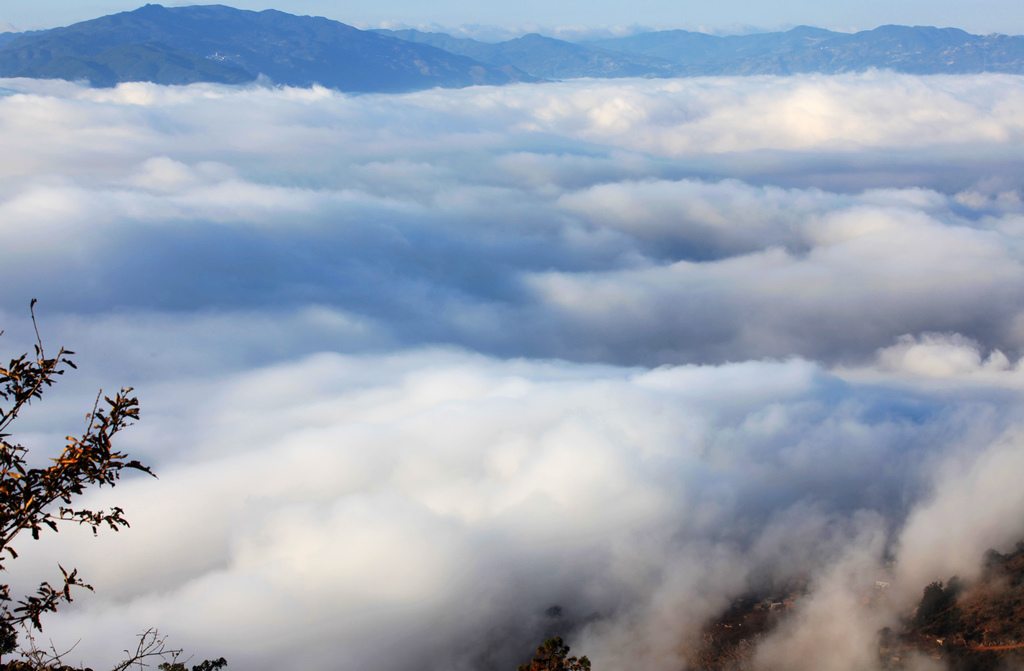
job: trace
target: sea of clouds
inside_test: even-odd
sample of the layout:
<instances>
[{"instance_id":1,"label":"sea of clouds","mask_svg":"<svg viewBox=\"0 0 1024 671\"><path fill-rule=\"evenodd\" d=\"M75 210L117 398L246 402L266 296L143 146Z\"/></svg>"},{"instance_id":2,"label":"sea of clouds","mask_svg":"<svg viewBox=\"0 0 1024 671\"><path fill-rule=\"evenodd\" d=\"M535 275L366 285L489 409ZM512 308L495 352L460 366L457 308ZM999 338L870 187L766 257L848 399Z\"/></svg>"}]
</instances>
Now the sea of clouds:
<instances>
[{"instance_id":1,"label":"sea of clouds","mask_svg":"<svg viewBox=\"0 0 1024 671\"><path fill-rule=\"evenodd\" d=\"M35 80L0 80L0 323L4 358L28 350L35 339L27 308L33 297L45 346L75 349L78 367L15 425L15 438L35 449L52 449L77 430L97 391L133 385L142 403L142 420L119 437L121 446L153 467L160 479L133 477L85 502L123 507L133 527L119 534L64 531L38 542L20 538L6 579L24 591L73 564L96 589L46 621L42 641L73 650L67 660L101 668L153 626L201 658L226 656L231 668L377 671L514 669L546 635L560 634L599 671L679 671L704 622L749 590L802 577L812 586L791 621L758 647L758 669L867 669L877 662L877 630L895 623L932 579L977 576L986 548L1007 549L1024 537L1024 438L1020 426L1024 368L1024 78L1000 75L919 77L871 72L862 75L590 81L355 96L322 89L125 84L111 90ZM888 608L859 605L884 561L899 561Z\"/></svg>"}]
</instances>

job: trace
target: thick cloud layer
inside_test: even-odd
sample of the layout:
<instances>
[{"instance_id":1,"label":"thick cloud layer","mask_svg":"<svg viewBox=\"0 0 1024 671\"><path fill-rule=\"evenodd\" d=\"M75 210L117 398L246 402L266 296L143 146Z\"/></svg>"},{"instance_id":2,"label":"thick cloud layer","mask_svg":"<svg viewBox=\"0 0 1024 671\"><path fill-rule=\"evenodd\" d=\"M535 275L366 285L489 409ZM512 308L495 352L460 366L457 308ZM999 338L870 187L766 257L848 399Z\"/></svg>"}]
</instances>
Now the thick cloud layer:
<instances>
[{"instance_id":1,"label":"thick cloud layer","mask_svg":"<svg viewBox=\"0 0 1024 671\"><path fill-rule=\"evenodd\" d=\"M1024 336L1024 206L1021 202L1024 78L997 76L922 78L870 72L859 76L589 82L352 97L325 90L131 85L100 91L67 83L10 80L0 83L0 206L3 354L25 351L34 340L26 305L35 296L44 340L77 350L80 369L21 420L18 438L39 449L74 431L97 386L135 385L142 398L143 420L123 436L123 447L156 467L160 480L132 479L89 500L125 507L133 529L96 539L70 532L18 545L17 587L52 577L56 561L70 557L97 590L45 624L55 642L83 639L73 654L96 668L152 625L173 636L171 643L251 669L489 669L513 666L546 634L563 634L600 669L681 669L702 623L747 590L799 576L811 582L796 619L759 647L759 668L870 669L876 632L912 603L927 582L954 573L973 576L987 547L1005 547L1024 536L1019 427ZM863 611L859 594L883 562L899 559L892 608Z\"/></svg>"},{"instance_id":2,"label":"thick cloud layer","mask_svg":"<svg viewBox=\"0 0 1024 671\"><path fill-rule=\"evenodd\" d=\"M35 295L55 309L85 314L117 310L287 311L307 305L337 312L404 344L453 343L489 353L651 364L795 355L855 363L907 333L958 332L990 348L1016 352L1021 343L1021 303L1019 147L1024 86L1012 76L915 78L876 73L860 76L567 84L427 92L413 95L348 97L325 90L166 88L140 84L99 91L58 83L10 82L18 90L1 99L5 153L0 190L8 312Z\"/></svg>"},{"instance_id":3,"label":"thick cloud layer","mask_svg":"<svg viewBox=\"0 0 1024 671\"><path fill-rule=\"evenodd\" d=\"M302 650L302 668L455 668L514 662L504 644L536 640L546 630L591 621L580 644L607 668L619 668L641 648L651 668L678 668L678 648L706 618L759 580L811 573L866 543L879 561L889 524L906 516L908 503L928 493L931 480L919 466L965 444L988 444L1015 420L1016 402L971 389L945 398L847 383L802 360L643 370L554 363L506 362L436 349L373 358L324 354L231 377L184 404L176 388L152 394L148 404L162 434L189 436L190 449L159 469L161 480L136 479L90 501L121 505L132 512L132 531L98 540L70 533L24 547L22 579L30 583L47 575L46 556L72 556L97 589L80 610L54 620L46 633L63 638L89 629L115 632L126 638L149 623L159 623L181 643L210 655L220 649L246 668L278 668ZM85 641L75 651L86 660L109 655L109 635ZM917 513L908 533L915 539L930 513ZM999 464L1008 486L1021 468ZM562 623L544 615L554 605L563 606ZM1007 510L998 524L1021 519Z\"/></svg>"}]
</instances>

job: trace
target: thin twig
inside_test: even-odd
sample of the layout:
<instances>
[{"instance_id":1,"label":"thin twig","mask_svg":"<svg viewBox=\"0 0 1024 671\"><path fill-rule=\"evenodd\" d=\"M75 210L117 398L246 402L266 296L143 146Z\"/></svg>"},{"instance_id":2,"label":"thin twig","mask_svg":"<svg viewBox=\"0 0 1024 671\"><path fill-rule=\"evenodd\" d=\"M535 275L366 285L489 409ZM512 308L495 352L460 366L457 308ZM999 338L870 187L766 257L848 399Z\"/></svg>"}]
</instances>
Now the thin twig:
<instances>
[{"instance_id":1,"label":"thin twig","mask_svg":"<svg viewBox=\"0 0 1024 671\"><path fill-rule=\"evenodd\" d=\"M37 301L36 297L30 300L30 312L31 318L37 339L37 344L40 358L44 358L43 351L43 347L34 312L34 306Z\"/></svg>"}]
</instances>

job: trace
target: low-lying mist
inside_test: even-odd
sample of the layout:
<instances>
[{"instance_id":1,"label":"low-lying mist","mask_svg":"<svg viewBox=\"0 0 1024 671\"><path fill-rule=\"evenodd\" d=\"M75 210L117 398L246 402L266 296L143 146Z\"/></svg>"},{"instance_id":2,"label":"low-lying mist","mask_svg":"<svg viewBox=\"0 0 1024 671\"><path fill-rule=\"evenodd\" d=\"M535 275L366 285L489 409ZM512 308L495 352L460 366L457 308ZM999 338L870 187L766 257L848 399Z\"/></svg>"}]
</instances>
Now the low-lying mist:
<instances>
[{"instance_id":1,"label":"low-lying mist","mask_svg":"<svg viewBox=\"0 0 1024 671\"><path fill-rule=\"evenodd\" d=\"M14 428L24 444L42 449L73 433L99 388L136 387L143 419L122 436L121 447L153 466L160 479L134 478L90 496L89 503L124 507L132 529L95 538L75 530L19 543L7 580L26 589L71 564L97 589L45 621L44 637L96 669L154 625L176 646L247 669L464 670L515 668L546 635L561 635L599 671L681 671L702 627L739 597L799 578L809 586L785 623L759 643L753 664L764 670L872 669L878 662L877 631L896 622L934 579L977 576L987 548L1007 549L1024 536L1020 410L1024 376L1024 206L1023 202L1024 77L916 77L873 72L864 75L593 81L359 97L315 89L130 84L102 91L64 82L0 81L1 347L4 358L29 350L35 338L27 308L33 297L44 344L74 349L79 366ZM883 566L894 575L885 606L861 604Z\"/></svg>"}]
</instances>

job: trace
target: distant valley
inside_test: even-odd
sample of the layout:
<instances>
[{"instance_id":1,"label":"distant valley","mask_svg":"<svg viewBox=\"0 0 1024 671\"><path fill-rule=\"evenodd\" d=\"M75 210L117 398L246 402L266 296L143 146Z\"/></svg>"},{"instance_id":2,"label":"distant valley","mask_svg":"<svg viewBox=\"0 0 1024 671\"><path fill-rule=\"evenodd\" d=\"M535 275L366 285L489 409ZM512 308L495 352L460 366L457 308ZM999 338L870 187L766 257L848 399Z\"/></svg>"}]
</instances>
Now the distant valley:
<instances>
[{"instance_id":1,"label":"distant valley","mask_svg":"<svg viewBox=\"0 0 1024 671\"><path fill-rule=\"evenodd\" d=\"M1024 36L975 35L951 28L887 26L851 34L803 26L784 32L719 37L676 29L577 43L531 34L496 44L416 30L362 30L324 18L293 15L273 10L255 12L216 5L167 8L150 4L142 8L50 30L0 34L0 77L50 78L87 81L94 86L113 86L121 82L144 81L165 84L209 83L242 84L263 77L276 84L302 86L317 84L347 92L393 92L577 78L674 77L859 72L874 68L914 74L1024 73Z\"/></svg>"}]
</instances>

